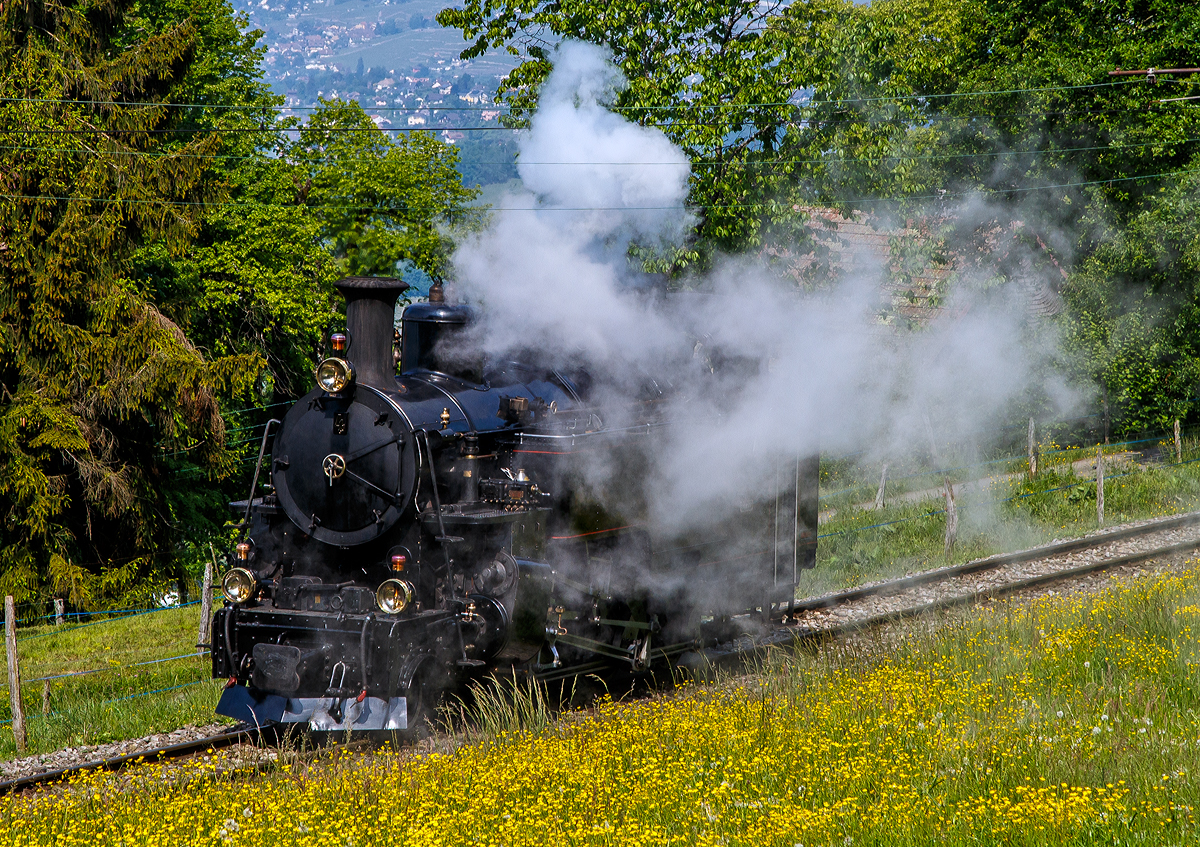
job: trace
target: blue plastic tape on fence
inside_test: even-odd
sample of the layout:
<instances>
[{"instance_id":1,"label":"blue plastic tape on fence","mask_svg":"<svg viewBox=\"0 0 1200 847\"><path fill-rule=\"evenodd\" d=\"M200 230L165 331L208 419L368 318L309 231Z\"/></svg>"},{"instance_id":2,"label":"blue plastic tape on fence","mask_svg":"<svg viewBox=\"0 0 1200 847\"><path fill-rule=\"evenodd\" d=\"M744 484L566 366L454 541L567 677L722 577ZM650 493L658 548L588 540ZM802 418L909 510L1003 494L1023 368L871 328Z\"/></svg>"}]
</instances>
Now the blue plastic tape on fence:
<instances>
[{"instance_id":1,"label":"blue plastic tape on fence","mask_svg":"<svg viewBox=\"0 0 1200 847\"><path fill-rule=\"evenodd\" d=\"M174 608L179 606L169 607L149 607L126 609L113 609L93 611L71 612L64 612L61 617L81 617L107 615L123 615ZM18 623L37 620L45 620L60 617L55 613L18 620Z\"/></svg>"},{"instance_id":2,"label":"blue plastic tape on fence","mask_svg":"<svg viewBox=\"0 0 1200 847\"><path fill-rule=\"evenodd\" d=\"M168 692L212 681L211 679L203 679L175 686L143 692L136 693L124 697L103 701L105 705L155 694Z\"/></svg>"},{"instance_id":3,"label":"blue plastic tape on fence","mask_svg":"<svg viewBox=\"0 0 1200 847\"><path fill-rule=\"evenodd\" d=\"M190 658L205 657L209 656L209 651L205 650L172 657L150 660L123 665L113 666L47 676L25 680L23 684L56 680L91 675L111 671L117 671ZM7 688L7 682L0 682L0 689Z\"/></svg>"}]
</instances>

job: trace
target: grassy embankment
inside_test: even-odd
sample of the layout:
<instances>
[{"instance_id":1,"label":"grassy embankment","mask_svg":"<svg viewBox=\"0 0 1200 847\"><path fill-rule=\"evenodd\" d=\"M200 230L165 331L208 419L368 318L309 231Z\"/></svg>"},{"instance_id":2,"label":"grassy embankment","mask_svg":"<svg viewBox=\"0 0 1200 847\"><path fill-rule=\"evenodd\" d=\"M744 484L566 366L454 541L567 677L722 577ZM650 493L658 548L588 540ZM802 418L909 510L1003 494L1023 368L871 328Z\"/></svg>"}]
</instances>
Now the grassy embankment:
<instances>
[{"instance_id":1,"label":"grassy embankment","mask_svg":"<svg viewBox=\"0 0 1200 847\"><path fill-rule=\"evenodd\" d=\"M208 654L133 668L132 664L195 653L200 607L196 605L74 627L66 624L59 631L52 625L18 629L18 649L21 664L23 699L31 753L54 751L64 747L108 742L172 730L191 723L212 723L221 681L194 682L210 678ZM43 684L36 678L103 668L103 672L51 680L50 715L41 715ZM10 725L0 727L0 758L17 756ZM8 721L11 717L7 685L0 701L0 720Z\"/></svg>"},{"instance_id":2,"label":"grassy embankment","mask_svg":"<svg viewBox=\"0 0 1200 847\"><path fill-rule=\"evenodd\" d=\"M1104 593L956 613L936 628L918 620L882 639L792 656L779 655L747 682L692 689L654 702L603 705L591 714L572 715L534 731L500 727L451 753L420 757L412 754L340 755L315 764L281 764L266 774L233 774L212 763L139 771L136 791L112 774L90 774L59 795L7 801L0 819L0 842L34 845L148 844L357 845L389 844L586 845L1022 845L1195 844L1200 752L1200 568L1181 576L1148 578Z\"/></svg>"},{"instance_id":3,"label":"grassy embankment","mask_svg":"<svg viewBox=\"0 0 1200 847\"><path fill-rule=\"evenodd\" d=\"M845 463L832 469L824 487L839 493L823 496L822 508L833 508L836 514L821 524L817 570L807 573L800 591L805 594L846 587L866 581L944 565L945 502L939 490L933 497L916 501L901 499L906 491L929 491L941 485L941 476L915 474L889 484L888 505L880 511L853 506L874 500L874 490L865 483L873 476L878 485L878 467L862 468ZM949 561L960 562L1092 532L1098 529L1094 472L1095 449L1064 449L1044 444L1039 476L1029 481L1025 461L987 464L949 474L952 484L985 474L996 479L987 488L958 494L958 541ZM1173 445L1163 444L1169 463L1140 469L1127 459L1111 460L1106 467L1105 525L1200 509L1200 439L1190 438L1184 440L1183 464L1174 464ZM1115 444L1106 452L1119 455L1125 448ZM1074 463L1088 461L1088 469L1076 468Z\"/></svg>"}]
</instances>

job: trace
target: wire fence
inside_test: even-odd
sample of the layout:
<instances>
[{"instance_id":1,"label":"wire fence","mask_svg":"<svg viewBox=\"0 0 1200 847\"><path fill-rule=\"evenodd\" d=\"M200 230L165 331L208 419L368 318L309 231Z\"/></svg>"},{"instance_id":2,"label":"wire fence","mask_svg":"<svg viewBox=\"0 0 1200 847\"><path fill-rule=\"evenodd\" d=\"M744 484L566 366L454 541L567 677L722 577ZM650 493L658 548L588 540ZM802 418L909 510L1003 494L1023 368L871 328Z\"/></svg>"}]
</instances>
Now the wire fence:
<instances>
[{"instance_id":1,"label":"wire fence","mask_svg":"<svg viewBox=\"0 0 1200 847\"><path fill-rule=\"evenodd\" d=\"M993 459L947 467L935 467L897 476L889 474L888 481L894 483L927 476L944 477L963 471L1000 464L1016 465L1028 461L1028 454L1012 454ZM1170 433L1157 436L1109 443L1103 446L1110 449L1143 444L1159 443L1174 437ZM841 495L860 490L869 490L873 484L866 480L847 487L822 494L819 499L825 501L833 499ZM1070 446L1052 450L1038 451L1041 459L1091 448L1082 446ZM1194 435L1194 431L1186 434L1190 436Z\"/></svg>"},{"instance_id":2,"label":"wire fence","mask_svg":"<svg viewBox=\"0 0 1200 847\"><path fill-rule=\"evenodd\" d=\"M1016 494L1009 497L962 503L955 506L958 512L978 507L990 507L1052 493L1071 490L1095 482L1088 479L1076 479L1065 485ZM817 539L846 536L927 519L946 514L946 508L932 510L918 515L857 527L852 527L828 533L818 534ZM1187 466L1200 462L1200 457L1172 462L1160 463L1154 466L1105 475L1105 482L1138 475L1149 471ZM1174 438L1174 433L1153 437L1102 445L1110 449L1139 444L1161 443ZM1027 457L1013 456L965 467L976 467L997 462L1027 461ZM1080 451L1091 447L1069 447L1045 452L1043 456ZM944 474L949 471L936 470L912 475L917 476L928 474ZM1194 438L1196 429L1187 434ZM966 482L979 482L984 480L977 479ZM856 489L850 488L843 491L851 491Z\"/></svg>"}]
</instances>

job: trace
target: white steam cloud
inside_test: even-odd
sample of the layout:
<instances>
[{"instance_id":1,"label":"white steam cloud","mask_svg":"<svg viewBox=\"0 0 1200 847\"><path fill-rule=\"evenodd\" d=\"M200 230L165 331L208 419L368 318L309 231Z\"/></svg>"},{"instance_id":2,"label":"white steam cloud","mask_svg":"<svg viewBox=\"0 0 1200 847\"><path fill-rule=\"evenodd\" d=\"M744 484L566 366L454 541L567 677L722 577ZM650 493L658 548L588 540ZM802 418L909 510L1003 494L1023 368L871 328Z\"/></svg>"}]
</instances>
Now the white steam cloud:
<instances>
[{"instance_id":1,"label":"white steam cloud","mask_svg":"<svg viewBox=\"0 0 1200 847\"><path fill-rule=\"evenodd\" d=\"M930 325L915 333L900 332L878 321L883 268L861 274L830 291L800 295L748 258L725 258L706 281L710 294L661 297L626 258L630 243L668 243L683 236L693 220L686 207L689 160L660 131L630 123L604 106L624 82L603 49L570 42L560 47L529 131L520 139L520 173L528 193L503 199L490 227L464 244L454 256L459 296L483 304L483 338L494 353L533 349L561 363L585 363L610 376L610 385L629 396L644 388L648 377L670 388L664 417L673 422L646 477L644 495L656 523L683 530L753 501L782 457L866 449L881 457L905 451L929 438L985 430L1042 376L1055 347L1051 332L1033 340L1024 302L973 294L964 285ZM709 356L769 363L769 367L710 372ZM1068 403L1065 390L1047 388Z\"/></svg>"}]
</instances>

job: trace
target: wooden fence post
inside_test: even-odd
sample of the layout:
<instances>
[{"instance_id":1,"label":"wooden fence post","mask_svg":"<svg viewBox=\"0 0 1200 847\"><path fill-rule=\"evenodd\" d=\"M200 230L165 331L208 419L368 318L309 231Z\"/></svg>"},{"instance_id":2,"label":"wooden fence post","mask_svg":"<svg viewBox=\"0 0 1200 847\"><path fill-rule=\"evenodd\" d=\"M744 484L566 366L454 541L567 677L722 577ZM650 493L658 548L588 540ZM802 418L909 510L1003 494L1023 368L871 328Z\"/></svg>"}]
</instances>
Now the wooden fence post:
<instances>
[{"instance_id":1,"label":"wooden fence post","mask_svg":"<svg viewBox=\"0 0 1200 847\"><path fill-rule=\"evenodd\" d=\"M1097 509L1098 527L1104 527L1104 468L1103 445L1098 445L1097 449L1096 472L1097 494Z\"/></svg>"},{"instance_id":2,"label":"wooden fence post","mask_svg":"<svg viewBox=\"0 0 1200 847\"><path fill-rule=\"evenodd\" d=\"M1175 419L1174 424L1174 440L1177 465L1182 463L1181 436L1179 419Z\"/></svg>"},{"instance_id":3,"label":"wooden fence post","mask_svg":"<svg viewBox=\"0 0 1200 847\"><path fill-rule=\"evenodd\" d=\"M210 643L212 610L212 582L214 574L215 550L210 542L210 552L212 556L212 561L206 562L201 589L201 606L197 646L198 652L202 652L204 648L200 646Z\"/></svg>"},{"instance_id":4,"label":"wooden fence post","mask_svg":"<svg viewBox=\"0 0 1200 847\"><path fill-rule=\"evenodd\" d=\"M17 650L15 601L12 595L5 597L5 630L8 676L12 716L12 724L16 748L19 753L25 752L27 744L27 736L21 696L21 685Z\"/></svg>"},{"instance_id":5,"label":"wooden fence post","mask_svg":"<svg viewBox=\"0 0 1200 847\"><path fill-rule=\"evenodd\" d=\"M956 541L958 520L953 488L947 476L944 480L944 486L946 502L945 556L949 559Z\"/></svg>"},{"instance_id":6,"label":"wooden fence post","mask_svg":"<svg viewBox=\"0 0 1200 847\"><path fill-rule=\"evenodd\" d=\"M1030 417L1028 428L1028 451L1029 473L1031 479L1036 478L1038 471L1038 461L1039 457L1035 429L1035 422L1033 417Z\"/></svg>"},{"instance_id":7,"label":"wooden fence post","mask_svg":"<svg viewBox=\"0 0 1200 847\"><path fill-rule=\"evenodd\" d=\"M888 464L884 462L879 485L874 505L876 511L883 509L885 505L884 494L888 468Z\"/></svg>"},{"instance_id":8,"label":"wooden fence post","mask_svg":"<svg viewBox=\"0 0 1200 847\"><path fill-rule=\"evenodd\" d=\"M54 602L55 626L61 626L64 620L65 606L65 601L61 598L55 598Z\"/></svg>"},{"instance_id":9,"label":"wooden fence post","mask_svg":"<svg viewBox=\"0 0 1200 847\"><path fill-rule=\"evenodd\" d=\"M47 717L50 713L51 684L50 680L43 680L42 703L42 714Z\"/></svg>"}]
</instances>

